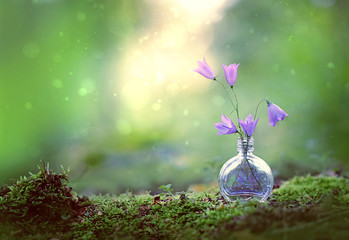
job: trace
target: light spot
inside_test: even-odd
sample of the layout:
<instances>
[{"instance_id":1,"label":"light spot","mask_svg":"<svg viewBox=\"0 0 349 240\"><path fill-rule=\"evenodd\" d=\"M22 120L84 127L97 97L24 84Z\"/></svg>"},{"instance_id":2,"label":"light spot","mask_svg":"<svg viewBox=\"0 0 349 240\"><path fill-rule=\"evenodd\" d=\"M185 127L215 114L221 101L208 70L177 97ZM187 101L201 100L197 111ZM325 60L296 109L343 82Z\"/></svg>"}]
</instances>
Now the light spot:
<instances>
[{"instance_id":1,"label":"light spot","mask_svg":"<svg viewBox=\"0 0 349 240\"><path fill-rule=\"evenodd\" d=\"M80 96L86 96L88 94L92 93L95 89L95 84L93 80L88 78L87 78L82 81L81 87L78 92Z\"/></svg>"},{"instance_id":2,"label":"light spot","mask_svg":"<svg viewBox=\"0 0 349 240\"><path fill-rule=\"evenodd\" d=\"M295 69L290 69L290 73L293 77L294 75L295 77L296 73Z\"/></svg>"},{"instance_id":3,"label":"light spot","mask_svg":"<svg viewBox=\"0 0 349 240\"><path fill-rule=\"evenodd\" d=\"M38 44L34 42L29 42L25 44L24 44L23 48L22 51L23 49L23 54L28 58L35 58L39 53L40 52Z\"/></svg>"},{"instance_id":4,"label":"light spot","mask_svg":"<svg viewBox=\"0 0 349 240\"><path fill-rule=\"evenodd\" d=\"M249 31L250 34L254 34L255 32L254 28L250 28Z\"/></svg>"},{"instance_id":5,"label":"light spot","mask_svg":"<svg viewBox=\"0 0 349 240\"><path fill-rule=\"evenodd\" d=\"M159 85L160 84L165 80L165 76L161 73L160 72L156 74L156 78L155 85Z\"/></svg>"},{"instance_id":6,"label":"light spot","mask_svg":"<svg viewBox=\"0 0 349 240\"><path fill-rule=\"evenodd\" d=\"M26 104L25 102L25 107L27 110L31 110L33 107L32 103L28 102Z\"/></svg>"},{"instance_id":7,"label":"light spot","mask_svg":"<svg viewBox=\"0 0 349 240\"><path fill-rule=\"evenodd\" d=\"M186 108L183 112L183 115L186 116L189 114L189 110L187 109Z\"/></svg>"},{"instance_id":8,"label":"light spot","mask_svg":"<svg viewBox=\"0 0 349 240\"><path fill-rule=\"evenodd\" d=\"M139 43L142 44L143 44L143 42L147 41L149 39L149 35L146 35L140 38L139 39Z\"/></svg>"},{"instance_id":9,"label":"light spot","mask_svg":"<svg viewBox=\"0 0 349 240\"><path fill-rule=\"evenodd\" d=\"M62 37L64 36L64 33L63 32L59 32L59 36Z\"/></svg>"},{"instance_id":10,"label":"light spot","mask_svg":"<svg viewBox=\"0 0 349 240\"><path fill-rule=\"evenodd\" d=\"M65 97L65 101L69 101L70 100L69 97Z\"/></svg>"},{"instance_id":11,"label":"light spot","mask_svg":"<svg viewBox=\"0 0 349 240\"><path fill-rule=\"evenodd\" d=\"M78 12L77 12L76 16L77 20L82 22L86 20L86 13L80 11Z\"/></svg>"},{"instance_id":12,"label":"light spot","mask_svg":"<svg viewBox=\"0 0 349 240\"><path fill-rule=\"evenodd\" d=\"M138 111L144 108L152 107L153 102L155 101L151 101L149 91L144 91L144 88L140 87L140 83L136 81L132 80L131 81L127 81L121 90L120 96L122 101L127 102L126 107L131 110L134 111ZM120 90L119 88L118 91Z\"/></svg>"},{"instance_id":13,"label":"light spot","mask_svg":"<svg viewBox=\"0 0 349 240\"><path fill-rule=\"evenodd\" d=\"M126 135L130 134L132 130L132 126L131 125L128 121L124 119L120 119L117 123L117 128L118 130L121 134Z\"/></svg>"},{"instance_id":14,"label":"light spot","mask_svg":"<svg viewBox=\"0 0 349 240\"><path fill-rule=\"evenodd\" d=\"M59 89L63 87L63 84L61 80L56 78L52 80L52 84L54 87Z\"/></svg>"},{"instance_id":15,"label":"light spot","mask_svg":"<svg viewBox=\"0 0 349 240\"><path fill-rule=\"evenodd\" d=\"M78 92L79 95L82 96L86 96L88 92L86 88L80 88Z\"/></svg>"},{"instance_id":16,"label":"light spot","mask_svg":"<svg viewBox=\"0 0 349 240\"><path fill-rule=\"evenodd\" d=\"M185 142L186 147L187 146L189 145L189 141L187 139Z\"/></svg>"},{"instance_id":17,"label":"light spot","mask_svg":"<svg viewBox=\"0 0 349 240\"><path fill-rule=\"evenodd\" d=\"M288 41L291 42L294 40L294 36L293 35L289 35L288 37Z\"/></svg>"},{"instance_id":18,"label":"light spot","mask_svg":"<svg viewBox=\"0 0 349 240\"><path fill-rule=\"evenodd\" d=\"M157 111L161 109L161 104L157 103L155 103L152 105L152 109L155 111Z\"/></svg>"},{"instance_id":19,"label":"light spot","mask_svg":"<svg viewBox=\"0 0 349 240\"><path fill-rule=\"evenodd\" d=\"M161 73L157 73L156 76L157 79L161 81L162 80L164 79L164 75Z\"/></svg>"},{"instance_id":20,"label":"light spot","mask_svg":"<svg viewBox=\"0 0 349 240\"><path fill-rule=\"evenodd\" d=\"M195 120L197 121L193 121L195 122L193 123L195 127L201 126L199 125L201 124L199 120Z\"/></svg>"},{"instance_id":21,"label":"light spot","mask_svg":"<svg viewBox=\"0 0 349 240\"><path fill-rule=\"evenodd\" d=\"M329 62L327 65L327 68L332 69L336 68L335 67L335 64L333 62Z\"/></svg>"}]
</instances>

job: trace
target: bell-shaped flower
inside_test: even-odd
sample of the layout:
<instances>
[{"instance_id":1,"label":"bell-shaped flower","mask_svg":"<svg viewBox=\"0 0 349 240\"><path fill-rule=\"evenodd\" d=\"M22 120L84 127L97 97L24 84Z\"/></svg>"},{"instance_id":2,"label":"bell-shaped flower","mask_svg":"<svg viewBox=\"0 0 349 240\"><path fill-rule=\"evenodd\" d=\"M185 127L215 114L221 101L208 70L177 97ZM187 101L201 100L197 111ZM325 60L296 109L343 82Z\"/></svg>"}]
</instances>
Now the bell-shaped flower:
<instances>
[{"instance_id":1,"label":"bell-shaped flower","mask_svg":"<svg viewBox=\"0 0 349 240\"><path fill-rule=\"evenodd\" d=\"M227 117L223 114L222 113L221 120L223 121L215 124L214 125L219 132L218 131L217 135L223 135L232 134L237 132L237 128L236 127L233 123L232 120Z\"/></svg>"},{"instance_id":2,"label":"bell-shaped flower","mask_svg":"<svg viewBox=\"0 0 349 240\"><path fill-rule=\"evenodd\" d=\"M232 87L233 87L236 81L237 75L237 71L240 64L239 64L233 63L235 64L229 64L231 65L227 66L223 64L222 65L225 75L226 80L228 84Z\"/></svg>"},{"instance_id":3,"label":"bell-shaped flower","mask_svg":"<svg viewBox=\"0 0 349 240\"><path fill-rule=\"evenodd\" d=\"M254 131L256 126L259 119L258 117L255 121L251 113L246 117L245 121L238 119L237 120L240 124L240 125L247 136L252 136L252 135Z\"/></svg>"},{"instance_id":4,"label":"bell-shaped flower","mask_svg":"<svg viewBox=\"0 0 349 240\"><path fill-rule=\"evenodd\" d=\"M207 63L204 57L203 60L204 61L198 61L198 65L199 67L192 70L200 74L206 78L210 79L215 80L215 75L213 71L209 65Z\"/></svg>"},{"instance_id":5,"label":"bell-shaped flower","mask_svg":"<svg viewBox=\"0 0 349 240\"><path fill-rule=\"evenodd\" d=\"M278 106L274 104L267 100L268 110L269 126L271 126L271 124L274 128L275 126L278 121L283 121L286 116L290 116L287 113Z\"/></svg>"}]
</instances>

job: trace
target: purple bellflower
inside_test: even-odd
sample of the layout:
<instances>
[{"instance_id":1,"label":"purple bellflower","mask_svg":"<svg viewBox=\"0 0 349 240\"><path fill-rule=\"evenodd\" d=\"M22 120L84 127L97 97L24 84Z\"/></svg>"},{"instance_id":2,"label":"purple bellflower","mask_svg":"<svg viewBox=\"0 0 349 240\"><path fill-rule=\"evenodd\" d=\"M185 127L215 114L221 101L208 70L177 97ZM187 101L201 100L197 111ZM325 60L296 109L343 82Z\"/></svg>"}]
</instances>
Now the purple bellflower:
<instances>
[{"instance_id":1,"label":"purple bellflower","mask_svg":"<svg viewBox=\"0 0 349 240\"><path fill-rule=\"evenodd\" d=\"M278 121L283 121L286 116L288 117L289 115L283 110L278 106L274 104L267 100L268 110L269 126L271 126L271 124L274 128L275 126Z\"/></svg>"},{"instance_id":2,"label":"purple bellflower","mask_svg":"<svg viewBox=\"0 0 349 240\"><path fill-rule=\"evenodd\" d=\"M228 84L232 87L233 87L236 81L237 75L237 71L240 64L239 64L233 63L235 64L229 64L231 65L227 66L223 64L222 65L225 75L226 80Z\"/></svg>"},{"instance_id":3,"label":"purple bellflower","mask_svg":"<svg viewBox=\"0 0 349 240\"><path fill-rule=\"evenodd\" d=\"M227 117L223 114L222 113L221 120L223 121L215 124L214 125L217 129L219 132L218 131L217 135L223 135L232 134L237 132L237 128L236 127L233 123L232 120Z\"/></svg>"},{"instance_id":4,"label":"purple bellflower","mask_svg":"<svg viewBox=\"0 0 349 240\"><path fill-rule=\"evenodd\" d=\"M203 60L204 61L198 61L198 68L192 70L200 74L206 78L209 79L216 80L215 77L215 75L213 71L209 65L207 63L204 57Z\"/></svg>"},{"instance_id":5,"label":"purple bellflower","mask_svg":"<svg viewBox=\"0 0 349 240\"><path fill-rule=\"evenodd\" d=\"M256 126L259 119L258 117L255 121L251 113L246 117L245 121L238 119L237 120L240 124L240 125L247 136L251 137L254 131Z\"/></svg>"}]
</instances>

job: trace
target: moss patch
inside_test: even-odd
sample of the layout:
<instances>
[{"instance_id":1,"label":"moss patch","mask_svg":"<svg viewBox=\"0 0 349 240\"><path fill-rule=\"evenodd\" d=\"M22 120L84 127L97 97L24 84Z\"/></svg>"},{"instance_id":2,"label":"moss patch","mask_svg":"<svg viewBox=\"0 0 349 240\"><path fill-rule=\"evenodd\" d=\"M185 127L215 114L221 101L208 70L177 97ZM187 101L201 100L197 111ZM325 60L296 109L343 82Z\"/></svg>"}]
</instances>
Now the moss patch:
<instances>
[{"instance_id":1,"label":"moss patch","mask_svg":"<svg viewBox=\"0 0 349 240\"><path fill-rule=\"evenodd\" d=\"M60 174L52 173L43 163L39 168L40 171L36 174L32 174L28 177L22 177L11 186L3 186L0 190L0 219L4 232L12 228L15 229L9 233L13 238L19 238L26 236L34 235L40 232L45 235L52 231L57 232L61 235L70 231L70 224L76 220L80 216L84 214L92 205L86 197L80 197L67 186L68 177L66 172Z\"/></svg>"},{"instance_id":2,"label":"moss patch","mask_svg":"<svg viewBox=\"0 0 349 240\"><path fill-rule=\"evenodd\" d=\"M273 194L274 199L278 201L283 203L287 203L291 206L292 205L306 205L313 204L320 201L324 198L333 200L338 204L345 203L349 203L349 183L348 179L343 178L320 176L315 177L309 175L305 177L295 177L289 181L285 183Z\"/></svg>"},{"instance_id":3,"label":"moss patch","mask_svg":"<svg viewBox=\"0 0 349 240\"><path fill-rule=\"evenodd\" d=\"M171 185L166 185L161 188L165 193L160 196L144 195L135 195L127 193L118 196L110 195L92 196L88 199L77 196L67 185L68 178L67 173L57 174L42 166L38 174L31 174L29 178L24 177L17 181L12 186L0 188L0 234L1 239L140 239L239 239L243 238L256 239L289 239L307 237L307 239L341 239L349 234L347 229L349 216L349 187L347 179L334 177L296 177L285 183L273 192L268 201L264 203L254 202L242 202L226 203L220 194L217 188L211 188L199 193L185 192L176 195L172 193Z\"/></svg>"}]
</instances>

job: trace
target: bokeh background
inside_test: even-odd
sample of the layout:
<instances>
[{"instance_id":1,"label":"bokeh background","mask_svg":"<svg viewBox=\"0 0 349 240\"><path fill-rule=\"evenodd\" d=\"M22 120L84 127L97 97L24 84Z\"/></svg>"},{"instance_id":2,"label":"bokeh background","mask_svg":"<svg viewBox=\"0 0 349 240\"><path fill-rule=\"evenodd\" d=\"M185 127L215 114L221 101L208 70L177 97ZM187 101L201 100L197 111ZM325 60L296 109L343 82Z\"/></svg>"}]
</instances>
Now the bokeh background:
<instances>
[{"instance_id":1,"label":"bokeh background","mask_svg":"<svg viewBox=\"0 0 349 240\"><path fill-rule=\"evenodd\" d=\"M255 154L263 158L272 168L275 176L285 179L298 174L319 173L330 170L339 171L348 167L349 120L349 31L349 0L270 0L266 1L244 0L60 0L6 0L0 3L0 183L10 183L19 176L36 170L40 160L48 162L53 169L70 168L70 184L81 193L117 193L129 190L135 192L154 190L160 185L172 183L176 191L183 190L194 184L213 184L224 161L236 154L236 135L218 136L213 124L220 121L221 113L228 114L233 110L224 92L220 86L192 71L204 57L218 75L219 80L224 80L221 64L240 63L235 90L240 102L240 115L244 117L254 112L258 102L265 97L282 107L291 116L273 128L268 126L266 104L261 105L258 115L260 119L255 132Z\"/></svg>"}]
</instances>

